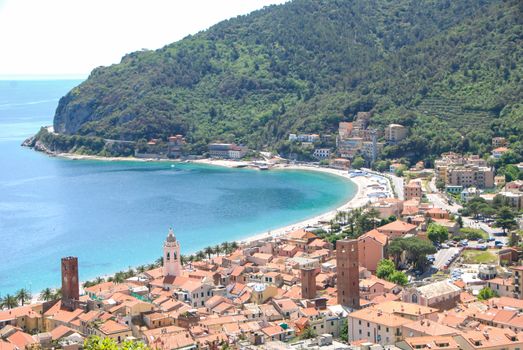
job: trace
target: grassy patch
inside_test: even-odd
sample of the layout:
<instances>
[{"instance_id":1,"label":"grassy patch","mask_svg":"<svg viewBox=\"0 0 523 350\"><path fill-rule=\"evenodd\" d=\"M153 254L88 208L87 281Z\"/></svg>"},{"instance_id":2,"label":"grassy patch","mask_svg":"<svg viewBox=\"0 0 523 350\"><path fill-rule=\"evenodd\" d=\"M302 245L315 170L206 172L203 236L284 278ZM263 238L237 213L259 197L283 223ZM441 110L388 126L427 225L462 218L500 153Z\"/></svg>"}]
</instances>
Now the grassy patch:
<instances>
[{"instance_id":1,"label":"grassy patch","mask_svg":"<svg viewBox=\"0 0 523 350\"><path fill-rule=\"evenodd\" d=\"M491 263L497 263L498 259L498 257L494 254L488 251L465 250L462 254L463 262L466 264L477 264L484 263L482 264Z\"/></svg>"}]
</instances>

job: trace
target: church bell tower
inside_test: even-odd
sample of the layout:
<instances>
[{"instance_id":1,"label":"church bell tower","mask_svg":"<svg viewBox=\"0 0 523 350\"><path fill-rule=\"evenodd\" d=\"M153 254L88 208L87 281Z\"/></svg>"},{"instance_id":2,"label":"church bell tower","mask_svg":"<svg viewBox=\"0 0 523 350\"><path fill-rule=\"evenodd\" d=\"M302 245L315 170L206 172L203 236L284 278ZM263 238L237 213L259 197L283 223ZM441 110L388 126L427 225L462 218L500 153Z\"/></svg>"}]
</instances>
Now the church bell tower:
<instances>
[{"instance_id":1,"label":"church bell tower","mask_svg":"<svg viewBox=\"0 0 523 350\"><path fill-rule=\"evenodd\" d=\"M172 228L170 228L163 247L163 273L164 277L169 276L180 276L181 271L180 250L180 246L178 241L177 241Z\"/></svg>"}]
</instances>

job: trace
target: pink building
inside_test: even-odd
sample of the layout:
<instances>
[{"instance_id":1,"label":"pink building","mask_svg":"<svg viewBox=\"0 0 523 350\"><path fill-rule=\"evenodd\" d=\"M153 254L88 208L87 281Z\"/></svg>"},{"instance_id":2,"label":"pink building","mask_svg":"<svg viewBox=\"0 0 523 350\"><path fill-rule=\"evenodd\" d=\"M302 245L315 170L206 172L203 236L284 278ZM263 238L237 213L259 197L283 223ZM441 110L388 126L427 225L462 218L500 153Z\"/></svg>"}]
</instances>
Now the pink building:
<instances>
[{"instance_id":1,"label":"pink building","mask_svg":"<svg viewBox=\"0 0 523 350\"><path fill-rule=\"evenodd\" d=\"M381 233L387 235L391 239L403 236L407 234L416 234L416 226L400 220L396 220L396 221L380 227L376 229Z\"/></svg>"},{"instance_id":2,"label":"pink building","mask_svg":"<svg viewBox=\"0 0 523 350\"><path fill-rule=\"evenodd\" d=\"M363 235L358 238L358 242L359 264L369 270L375 272L379 261L384 258L385 254L385 249L388 243L388 236L376 230L372 230Z\"/></svg>"}]
</instances>

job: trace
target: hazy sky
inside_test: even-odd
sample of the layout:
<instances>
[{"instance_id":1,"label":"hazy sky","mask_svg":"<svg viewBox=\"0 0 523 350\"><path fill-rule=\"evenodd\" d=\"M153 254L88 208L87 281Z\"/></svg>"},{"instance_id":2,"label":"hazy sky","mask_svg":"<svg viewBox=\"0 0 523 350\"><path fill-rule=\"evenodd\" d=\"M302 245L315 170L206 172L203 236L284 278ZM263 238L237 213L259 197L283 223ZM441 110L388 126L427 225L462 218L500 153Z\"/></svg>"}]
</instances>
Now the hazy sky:
<instances>
[{"instance_id":1,"label":"hazy sky","mask_svg":"<svg viewBox=\"0 0 523 350\"><path fill-rule=\"evenodd\" d=\"M251 12L267 5L286 2L283 0L94 0L0 0L0 77L41 76L52 76L71 75L84 77L95 67L119 62L124 54L144 48L155 49L194 33L205 29L222 20Z\"/></svg>"}]
</instances>

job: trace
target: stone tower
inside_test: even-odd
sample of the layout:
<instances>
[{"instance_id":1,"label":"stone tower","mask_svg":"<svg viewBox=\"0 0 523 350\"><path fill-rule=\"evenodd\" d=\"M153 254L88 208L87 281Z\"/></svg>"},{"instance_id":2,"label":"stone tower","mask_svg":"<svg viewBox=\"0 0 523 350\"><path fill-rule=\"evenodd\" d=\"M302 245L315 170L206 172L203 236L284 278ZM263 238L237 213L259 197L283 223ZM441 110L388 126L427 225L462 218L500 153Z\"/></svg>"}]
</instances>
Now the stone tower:
<instances>
[{"instance_id":1,"label":"stone tower","mask_svg":"<svg viewBox=\"0 0 523 350\"><path fill-rule=\"evenodd\" d=\"M314 299L316 296L316 270L312 268L301 268L301 294L303 299Z\"/></svg>"},{"instance_id":2,"label":"stone tower","mask_svg":"<svg viewBox=\"0 0 523 350\"><path fill-rule=\"evenodd\" d=\"M163 276L179 276L181 271L180 250L179 242L177 240L171 227L164 243L163 250Z\"/></svg>"},{"instance_id":3,"label":"stone tower","mask_svg":"<svg viewBox=\"0 0 523 350\"><path fill-rule=\"evenodd\" d=\"M358 309L360 305L359 284L358 240L338 240L336 243L337 279L337 283L338 303L353 309Z\"/></svg>"},{"instance_id":4,"label":"stone tower","mask_svg":"<svg viewBox=\"0 0 523 350\"><path fill-rule=\"evenodd\" d=\"M61 269L62 285L61 289L62 293L62 305L64 308L72 310L76 308L79 300L79 289L78 266L78 261L77 257L65 257L61 259Z\"/></svg>"}]
</instances>

